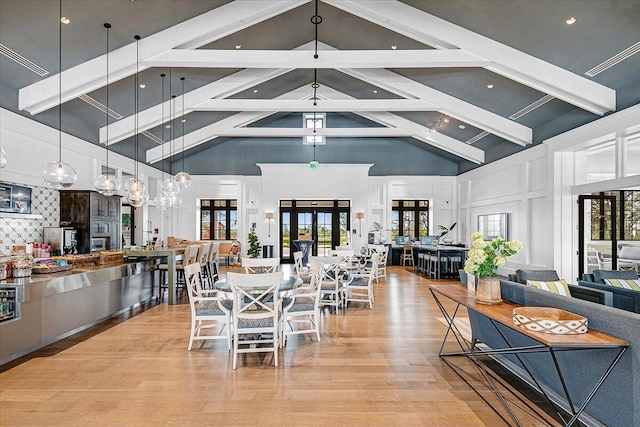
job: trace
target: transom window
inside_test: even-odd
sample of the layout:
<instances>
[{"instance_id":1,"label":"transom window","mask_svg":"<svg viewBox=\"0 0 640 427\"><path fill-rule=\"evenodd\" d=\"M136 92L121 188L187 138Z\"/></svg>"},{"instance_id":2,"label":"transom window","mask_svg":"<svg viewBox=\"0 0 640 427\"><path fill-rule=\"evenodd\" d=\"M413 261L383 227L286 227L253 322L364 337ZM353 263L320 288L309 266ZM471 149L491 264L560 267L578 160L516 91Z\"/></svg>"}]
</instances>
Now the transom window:
<instances>
[{"instance_id":1,"label":"transom window","mask_svg":"<svg viewBox=\"0 0 640 427\"><path fill-rule=\"evenodd\" d=\"M399 236L407 236L413 239L429 235L429 200L393 200L392 205L391 222L392 240Z\"/></svg>"},{"instance_id":2,"label":"transom window","mask_svg":"<svg viewBox=\"0 0 640 427\"><path fill-rule=\"evenodd\" d=\"M237 210L237 200L227 199L202 199L200 205L200 215L201 229L200 238L203 240L236 240L238 236L237 229L238 225Z\"/></svg>"}]
</instances>

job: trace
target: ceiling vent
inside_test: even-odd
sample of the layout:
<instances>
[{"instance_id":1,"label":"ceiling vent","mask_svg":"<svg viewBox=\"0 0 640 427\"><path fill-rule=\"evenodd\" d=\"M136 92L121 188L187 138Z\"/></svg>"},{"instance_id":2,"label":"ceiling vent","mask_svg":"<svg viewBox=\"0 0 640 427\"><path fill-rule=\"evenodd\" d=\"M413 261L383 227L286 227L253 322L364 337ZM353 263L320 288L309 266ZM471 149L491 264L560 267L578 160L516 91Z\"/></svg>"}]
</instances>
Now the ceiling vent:
<instances>
[{"instance_id":1,"label":"ceiling vent","mask_svg":"<svg viewBox=\"0 0 640 427\"><path fill-rule=\"evenodd\" d=\"M19 64L40 76L45 76L49 74L49 71L46 70L14 51L2 44L0 44L0 53Z\"/></svg>"},{"instance_id":2,"label":"ceiling vent","mask_svg":"<svg viewBox=\"0 0 640 427\"><path fill-rule=\"evenodd\" d=\"M610 58L586 72L585 75L592 77L597 75L611 67L619 63L633 55L640 52L640 41L626 49Z\"/></svg>"},{"instance_id":3,"label":"ceiling vent","mask_svg":"<svg viewBox=\"0 0 640 427\"><path fill-rule=\"evenodd\" d=\"M148 131L143 131L142 134L143 135L160 145L163 143L163 140L158 137L150 132Z\"/></svg>"},{"instance_id":4,"label":"ceiling vent","mask_svg":"<svg viewBox=\"0 0 640 427\"><path fill-rule=\"evenodd\" d=\"M519 118L525 115L539 107L552 100L556 98L551 95L547 95L532 103L515 113L508 117L514 120Z\"/></svg>"},{"instance_id":5,"label":"ceiling vent","mask_svg":"<svg viewBox=\"0 0 640 427\"><path fill-rule=\"evenodd\" d=\"M468 144L472 144L485 137L490 134L488 133L490 132L484 131L466 141Z\"/></svg>"},{"instance_id":6,"label":"ceiling vent","mask_svg":"<svg viewBox=\"0 0 640 427\"><path fill-rule=\"evenodd\" d=\"M101 111L107 114L115 119L119 120L124 117L110 108L107 113L107 107L103 104L91 97L83 93L79 98L89 104Z\"/></svg>"}]
</instances>

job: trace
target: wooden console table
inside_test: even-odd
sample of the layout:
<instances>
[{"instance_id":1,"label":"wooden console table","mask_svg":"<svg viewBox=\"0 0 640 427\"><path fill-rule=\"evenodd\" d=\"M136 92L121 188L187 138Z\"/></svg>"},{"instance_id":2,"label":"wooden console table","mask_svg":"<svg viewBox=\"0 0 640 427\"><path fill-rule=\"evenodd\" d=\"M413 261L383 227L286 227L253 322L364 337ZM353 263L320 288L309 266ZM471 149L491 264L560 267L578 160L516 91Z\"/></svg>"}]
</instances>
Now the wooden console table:
<instances>
[{"instance_id":1,"label":"wooden console table","mask_svg":"<svg viewBox=\"0 0 640 427\"><path fill-rule=\"evenodd\" d=\"M487 366L480 360L479 356L503 355L508 354L514 355L544 398L558 411L560 406L553 402L529 369L519 354L547 353L553 360L555 369L563 388L572 416L565 426L572 426L577 420L620 359L629 344L628 341L591 329L586 334L568 335L561 335L530 331L513 324L512 315L513 309L521 305L506 301L495 305L480 304L475 301L475 294L460 286L452 285L430 285L429 289L446 320L448 327L440 348L439 355L509 426L510 421L502 414L464 378L454 365L445 358L452 356L466 356L479 368L490 389L497 397L516 425L522 425L514 412L494 382ZM596 382L592 389L579 407L573 403L560 366L556 358L556 352L595 350L608 348L617 350L609 366ZM496 334L499 334L506 344L505 348L497 348L482 349L478 347L475 337L470 344L463 338L454 323L454 319L461 306L487 317L495 329ZM536 341L539 344L523 347L512 346L497 325L503 325ZM450 332L454 337L462 351L458 352L443 353L443 350ZM455 308L450 314L441 302L442 296L456 303Z\"/></svg>"}]
</instances>

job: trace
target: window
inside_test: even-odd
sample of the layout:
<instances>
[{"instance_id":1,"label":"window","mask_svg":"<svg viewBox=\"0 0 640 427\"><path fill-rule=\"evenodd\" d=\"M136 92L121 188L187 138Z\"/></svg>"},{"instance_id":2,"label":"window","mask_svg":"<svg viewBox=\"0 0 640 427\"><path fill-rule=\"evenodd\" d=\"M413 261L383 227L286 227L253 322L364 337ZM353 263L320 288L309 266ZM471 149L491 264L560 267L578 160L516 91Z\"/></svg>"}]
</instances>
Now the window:
<instances>
[{"instance_id":1,"label":"window","mask_svg":"<svg viewBox=\"0 0 640 427\"><path fill-rule=\"evenodd\" d=\"M237 200L212 199L214 200L201 200L200 210L201 236L200 238L204 240L236 240L238 236L237 231Z\"/></svg>"},{"instance_id":2,"label":"window","mask_svg":"<svg viewBox=\"0 0 640 427\"><path fill-rule=\"evenodd\" d=\"M617 240L640 240L640 191L625 190L596 193L592 196L613 196L616 198L617 222ZM611 240L610 230L611 224L611 202L603 198L592 200L591 206L591 236L592 240Z\"/></svg>"},{"instance_id":3,"label":"window","mask_svg":"<svg viewBox=\"0 0 640 427\"><path fill-rule=\"evenodd\" d=\"M392 237L393 241L398 236L408 236L414 239L429 235L429 200L394 200L392 203L392 213L391 217Z\"/></svg>"},{"instance_id":4,"label":"window","mask_svg":"<svg viewBox=\"0 0 640 427\"><path fill-rule=\"evenodd\" d=\"M325 127L326 117L325 113L304 113L304 127L307 129L321 129ZM305 136L303 139L303 145L324 145L326 142L324 136L316 135L311 136Z\"/></svg>"}]
</instances>

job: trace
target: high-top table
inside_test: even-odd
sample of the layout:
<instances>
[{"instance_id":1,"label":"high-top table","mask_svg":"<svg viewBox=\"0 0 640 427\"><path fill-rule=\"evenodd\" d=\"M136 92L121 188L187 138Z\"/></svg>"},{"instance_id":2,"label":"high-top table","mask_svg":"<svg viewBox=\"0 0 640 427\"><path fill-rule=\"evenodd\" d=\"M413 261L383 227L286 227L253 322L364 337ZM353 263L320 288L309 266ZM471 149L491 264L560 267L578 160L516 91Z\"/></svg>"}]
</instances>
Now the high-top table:
<instances>
[{"instance_id":1,"label":"high-top table","mask_svg":"<svg viewBox=\"0 0 640 427\"><path fill-rule=\"evenodd\" d=\"M620 359L629 344L627 341L590 328L587 333L574 335L537 332L516 326L513 322L513 309L521 305L507 301L494 305L487 305L476 302L475 294L458 285L430 285L429 289L448 325L448 328L441 345L439 355L509 426L513 424L501 413L469 382L462 376L457 367L446 359L451 356L466 356L478 367L490 390L496 395L516 426L522 425L505 397L494 383L491 371L478 356L515 355L531 379L535 387L554 408L558 407L545 391L520 355L542 353L550 354L555 362L557 352L582 351L609 349L618 349L607 369L602 373L593 372L589 374L600 376L582 404L578 407L574 406L559 363L554 363L556 372L563 386L565 395L571 411L571 419L565 423L566 427L573 425L577 420ZM473 343L466 342L453 320L462 306L488 318L495 329L495 334L500 334L506 343L505 348L479 348L474 337ZM523 347L512 346L496 325L503 325L536 341L539 344ZM450 334L455 338L461 351L445 353L443 349ZM447 311L441 299L452 300L455 304L455 309ZM599 355L593 357L604 357Z\"/></svg>"},{"instance_id":2,"label":"high-top table","mask_svg":"<svg viewBox=\"0 0 640 427\"><path fill-rule=\"evenodd\" d=\"M181 259L184 253L184 248L164 248L160 249L153 249L149 250L143 249L125 249L123 254L127 257L152 258L157 258L166 257L167 261L168 299L168 304L172 305L176 304L175 294L176 284L176 267L177 261Z\"/></svg>"}]
</instances>

